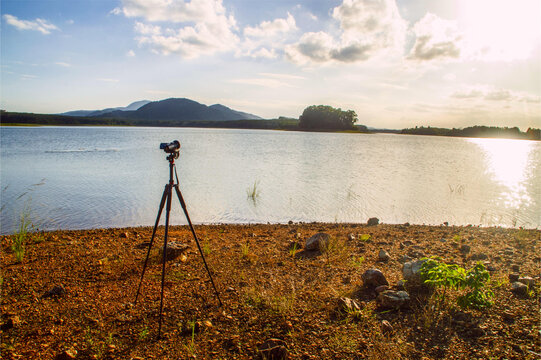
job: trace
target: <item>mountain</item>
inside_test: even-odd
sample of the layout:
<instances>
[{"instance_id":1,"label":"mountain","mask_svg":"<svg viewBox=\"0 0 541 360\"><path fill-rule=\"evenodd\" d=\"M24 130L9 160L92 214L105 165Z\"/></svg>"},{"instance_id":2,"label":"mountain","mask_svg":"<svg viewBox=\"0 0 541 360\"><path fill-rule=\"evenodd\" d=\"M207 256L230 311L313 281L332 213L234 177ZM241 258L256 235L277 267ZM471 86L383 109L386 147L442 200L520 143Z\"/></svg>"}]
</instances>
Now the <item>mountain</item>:
<instances>
[{"instance_id":1,"label":"mountain","mask_svg":"<svg viewBox=\"0 0 541 360\"><path fill-rule=\"evenodd\" d=\"M113 118L119 118L135 120L178 121L212 121L249 120L257 120L262 119L261 117L251 114L233 110L223 105L217 104L208 106L186 98L170 98L160 101L150 102L133 111L123 111L115 109L111 111L89 116L95 116Z\"/></svg>"},{"instance_id":2,"label":"mountain","mask_svg":"<svg viewBox=\"0 0 541 360\"><path fill-rule=\"evenodd\" d=\"M134 111L147 104L151 102L148 100L141 100L132 103L125 107L108 108L100 110L79 110L71 111L59 114L59 115L74 116L88 116L92 117L93 116L97 116L115 111Z\"/></svg>"}]
</instances>

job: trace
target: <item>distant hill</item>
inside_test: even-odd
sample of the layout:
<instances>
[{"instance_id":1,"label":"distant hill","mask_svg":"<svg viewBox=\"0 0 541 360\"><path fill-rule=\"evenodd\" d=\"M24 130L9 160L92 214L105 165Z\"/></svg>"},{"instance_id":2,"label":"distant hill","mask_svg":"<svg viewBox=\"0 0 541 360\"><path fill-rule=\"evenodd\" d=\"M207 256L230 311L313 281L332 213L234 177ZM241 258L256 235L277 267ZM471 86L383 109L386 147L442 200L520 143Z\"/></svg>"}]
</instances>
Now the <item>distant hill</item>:
<instances>
[{"instance_id":1,"label":"distant hill","mask_svg":"<svg viewBox=\"0 0 541 360\"><path fill-rule=\"evenodd\" d=\"M132 103L125 107L121 107L109 108L101 110L80 110L70 111L62 113L58 115L75 116L79 116L83 117L90 116L97 116L115 111L134 111L147 104L151 102L148 100L141 100Z\"/></svg>"},{"instance_id":2,"label":"distant hill","mask_svg":"<svg viewBox=\"0 0 541 360\"><path fill-rule=\"evenodd\" d=\"M256 115L233 110L223 105L217 104L208 106L186 98L171 98L159 101L150 102L133 111L127 111L115 110L94 115L87 116L97 116L107 118L114 118L136 120L178 121L220 121L243 120L258 120L263 119Z\"/></svg>"}]
</instances>

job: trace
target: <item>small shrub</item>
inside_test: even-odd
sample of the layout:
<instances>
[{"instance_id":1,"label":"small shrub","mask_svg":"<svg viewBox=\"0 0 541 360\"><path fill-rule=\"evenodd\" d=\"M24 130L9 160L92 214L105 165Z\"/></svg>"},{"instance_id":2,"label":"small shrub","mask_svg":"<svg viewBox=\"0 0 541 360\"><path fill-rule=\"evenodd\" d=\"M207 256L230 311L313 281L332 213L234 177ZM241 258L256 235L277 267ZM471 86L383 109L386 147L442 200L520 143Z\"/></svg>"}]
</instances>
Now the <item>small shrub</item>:
<instances>
[{"instance_id":1,"label":"small shrub","mask_svg":"<svg viewBox=\"0 0 541 360\"><path fill-rule=\"evenodd\" d=\"M371 239L371 235L369 234L362 234L359 238L359 240L363 241L367 241Z\"/></svg>"},{"instance_id":2,"label":"small shrub","mask_svg":"<svg viewBox=\"0 0 541 360\"><path fill-rule=\"evenodd\" d=\"M430 258L421 266L421 273L424 283L436 288L435 296L439 299L439 307L441 307L447 298L447 292L452 289L466 291L457 297L457 304L462 308L469 308L482 309L492 305L493 292L486 286L490 280L490 275L482 263L477 263L472 269L467 270L455 264L446 264L440 261L436 258Z\"/></svg>"}]
</instances>

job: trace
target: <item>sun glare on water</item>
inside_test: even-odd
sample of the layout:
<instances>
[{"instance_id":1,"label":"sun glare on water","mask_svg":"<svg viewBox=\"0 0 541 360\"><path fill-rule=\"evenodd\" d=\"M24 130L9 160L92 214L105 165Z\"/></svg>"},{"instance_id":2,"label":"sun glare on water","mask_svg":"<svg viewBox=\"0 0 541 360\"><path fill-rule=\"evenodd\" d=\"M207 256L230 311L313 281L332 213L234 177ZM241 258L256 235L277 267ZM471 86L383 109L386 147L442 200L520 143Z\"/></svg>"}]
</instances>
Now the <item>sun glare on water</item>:
<instances>
[{"instance_id":1,"label":"sun glare on water","mask_svg":"<svg viewBox=\"0 0 541 360\"><path fill-rule=\"evenodd\" d=\"M502 61L522 60L528 58L541 38L541 0L461 0L459 21L464 32L464 40L471 57L481 57L487 60Z\"/></svg>"},{"instance_id":2,"label":"sun glare on water","mask_svg":"<svg viewBox=\"0 0 541 360\"><path fill-rule=\"evenodd\" d=\"M521 206L529 204L532 200L527 191L525 184L528 177L528 166L530 154L534 149L535 142L519 140L489 139L472 139L471 141L479 146L485 154L487 170L492 174L493 180L499 184L504 186L504 190L501 194L502 199L507 207L516 209Z\"/></svg>"}]
</instances>

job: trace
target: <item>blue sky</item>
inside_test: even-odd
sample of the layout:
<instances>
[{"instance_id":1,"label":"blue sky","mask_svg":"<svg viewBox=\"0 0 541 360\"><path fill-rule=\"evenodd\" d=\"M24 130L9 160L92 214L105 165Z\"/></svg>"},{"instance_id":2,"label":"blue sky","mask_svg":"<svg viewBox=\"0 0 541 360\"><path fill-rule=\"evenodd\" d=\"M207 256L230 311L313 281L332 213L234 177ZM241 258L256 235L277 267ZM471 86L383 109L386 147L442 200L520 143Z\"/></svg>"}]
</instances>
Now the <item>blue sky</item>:
<instances>
[{"instance_id":1,"label":"blue sky","mask_svg":"<svg viewBox=\"0 0 541 360\"><path fill-rule=\"evenodd\" d=\"M157 100L172 97L186 97L208 105L218 103L267 118L282 116L298 117L306 106L324 104L357 111L360 124L377 127L401 128L419 125L458 127L473 125L541 127L541 2L536 0L465 0L453 1L419 0L357 0L315 1L197 0L48 1L1 0L1 108L10 111L56 113L80 109L97 109L120 106L142 99Z\"/></svg>"}]
</instances>

